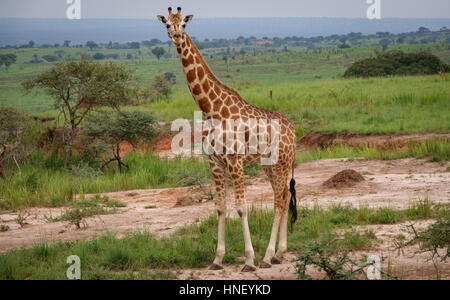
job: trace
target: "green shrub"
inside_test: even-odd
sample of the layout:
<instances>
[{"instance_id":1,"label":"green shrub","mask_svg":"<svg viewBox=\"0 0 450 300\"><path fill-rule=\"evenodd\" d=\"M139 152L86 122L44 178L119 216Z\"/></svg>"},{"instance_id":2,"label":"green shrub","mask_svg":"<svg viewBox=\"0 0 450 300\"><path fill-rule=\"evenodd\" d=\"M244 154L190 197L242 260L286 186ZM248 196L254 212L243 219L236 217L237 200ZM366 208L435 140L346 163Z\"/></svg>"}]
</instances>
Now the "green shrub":
<instances>
[{"instance_id":1,"label":"green shrub","mask_svg":"<svg viewBox=\"0 0 450 300\"><path fill-rule=\"evenodd\" d=\"M443 62L436 56L432 54L424 52L414 53L405 53L402 51L394 51L384 54L379 54L374 58L369 58L357 61L350 66L345 72L344 77L372 77L383 76L406 75L422 75L437 74L440 72L448 72L450 69L449 65Z\"/></svg>"}]
</instances>

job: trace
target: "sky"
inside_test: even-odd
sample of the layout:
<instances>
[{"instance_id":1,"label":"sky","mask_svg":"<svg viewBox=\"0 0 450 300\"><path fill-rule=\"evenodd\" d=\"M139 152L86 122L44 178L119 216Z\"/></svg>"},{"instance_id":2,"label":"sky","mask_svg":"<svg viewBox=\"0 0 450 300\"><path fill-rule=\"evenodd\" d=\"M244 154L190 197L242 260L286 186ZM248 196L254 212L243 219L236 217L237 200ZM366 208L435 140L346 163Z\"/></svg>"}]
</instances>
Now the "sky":
<instances>
[{"instance_id":1,"label":"sky","mask_svg":"<svg viewBox=\"0 0 450 300\"><path fill-rule=\"evenodd\" d=\"M381 18L450 18L450 0L219 0L179 0L175 1L169 0L0 0L0 18L66 18L66 11L69 6L66 2L81 1L81 18L117 18L154 19L157 14L167 14L167 7L171 5L174 9L178 6L183 7L183 14L193 14L198 18L228 18L269 17L316 17L365 18L367 9L370 5L365 1L381 1Z\"/></svg>"}]
</instances>

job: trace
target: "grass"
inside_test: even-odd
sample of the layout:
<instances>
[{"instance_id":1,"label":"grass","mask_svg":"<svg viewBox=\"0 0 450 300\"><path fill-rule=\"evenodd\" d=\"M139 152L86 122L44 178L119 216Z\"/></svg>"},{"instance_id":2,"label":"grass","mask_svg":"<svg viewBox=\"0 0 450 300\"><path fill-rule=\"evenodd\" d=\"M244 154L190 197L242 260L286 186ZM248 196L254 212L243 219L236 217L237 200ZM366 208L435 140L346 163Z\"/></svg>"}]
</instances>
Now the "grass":
<instances>
[{"instance_id":1,"label":"grass","mask_svg":"<svg viewBox=\"0 0 450 300\"><path fill-rule=\"evenodd\" d=\"M22 171L16 174L6 181L0 180L0 209L7 210L14 210L33 206L56 207L75 203L75 195L80 194L95 193L112 192L126 190L185 186L208 181L210 177L210 168L207 162L193 158L189 159L176 158L172 161L149 153L130 153L125 157L125 161L131 168L122 174L114 169L109 169L104 172L95 172L95 177L88 174L83 175L70 169L62 168L61 158L52 156L48 157L38 156L28 164L21 167ZM450 161L450 143L445 139L437 138L421 142L408 144L405 148L380 149L370 145L355 147L339 145L326 148L297 152L297 159L299 163L327 158L357 158L389 160L409 157L420 158L427 158L431 161L441 162ZM260 170L260 166L246 166L245 174L258 177ZM120 207L124 205L108 199L105 204L110 207ZM192 178L190 174L195 174L196 181L194 183L187 179Z\"/></svg>"},{"instance_id":2,"label":"grass","mask_svg":"<svg viewBox=\"0 0 450 300\"><path fill-rule=\"evenodd\" d=\"M185 159L177 158L170 160L151 154L129 153L124 160L130 166L130 170L120 174L115 168L108 169L94 176L80 176L61 166L61 157L47 157L39 155L29 163L21 167L21 173L17 173L6 181L0 180L0 208L7 210L33 206L54 207L71 204L75 201L75 195L80 194L110 192L137 189L159 188L183 186L183 181L179 174L194 172L200 176L209 178L210 172L208 163L195 159ZM106 204L112 207L122 205L110 200ZM183 173L179 170L188 170Z\"/></svg>"},{"instance_id":3,"label":"grass","mask_svg":"<svg viewBox=\"0 0 450 300\"><path fill-rule=\"evenodd\" d=\"M360 158L384 160L388 160L412 157L421 159L426 158L434 162L450 161L450 143L447 139L439 138L434 138L421 142L409 143L403 148L394 147L393 149L380 149L373 145L367 145L356 147L352 147L344 145L338 145L325 148L319 148L307 151L301 151L297 153L297 161L301 163L308 161L330 158Z\"/></svg>"},{"instance_id":4,"label":"grass","mask_svg":"<svg viewBox=\"0 0 450 300\"><path fill-rule=\"evenodd\" d=\"M138 232L118 238L114 233L108 233L89 241L67 242L60 242L53 244L41 244L30 249L12 250L0 255L0 279L65 279L67 266L66 259L69 255L79 255L82 266L82 279L166 279L175 277L175 271L181 268L193 268L204 267L211 263L214 258L217 239L217 216L213 215L193 225L182 227L169 237L158 238L147 232ZM391 222L401 222L412 216L416 219L433 217L445 210L448 214L448 208L434 206L427 199L417 204L412 203L410 208L405 210L354 208L347 206L336 205L326 210L316 206L310 209L304 207L299 210L301 217L289 234L288 247L291 251L298 251L306 243L327 235L337 235L336 229L344 230L336 247L348 250L365 250L377 239L373 231L357 232L350 226L385 223L387 215L396 215L394 219L387 218ZM249 223L257 262L261 259L267 246L274 214L270 211L250 210ZM243 263L244 245L240 219L227 219L227 229L226 234L227 252L223 263Z\"/></svg>"}]
</instances>

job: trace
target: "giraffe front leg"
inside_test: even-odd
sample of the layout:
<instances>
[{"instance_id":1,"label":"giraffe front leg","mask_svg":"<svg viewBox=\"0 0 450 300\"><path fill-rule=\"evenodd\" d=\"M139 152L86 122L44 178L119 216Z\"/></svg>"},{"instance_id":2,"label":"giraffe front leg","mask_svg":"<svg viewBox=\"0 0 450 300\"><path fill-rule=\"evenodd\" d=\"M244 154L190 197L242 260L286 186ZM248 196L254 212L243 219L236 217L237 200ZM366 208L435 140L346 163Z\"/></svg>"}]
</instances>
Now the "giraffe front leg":
<instances>
[{"instance_id":1,"label":"giraffe front leg","mask_svg":"<svg viewBox=\"0 0 450 300\"><path fill-rule=\"evenodd\" d=\"M245 265L242 270L242 272L249 272L257 270L254 263L254 250L252 244L250 232L248 222L248 212L245 197L244 176L242 159L238 159L228 158L230 159L228 167L229 172L231 176L233 183L235 200L237 211L241 219L244 238L245 248Z\"/></svg>"},{"instance_id":2,"label":"giraffe front leg","mask_svg":"<svg viewBox=\"0 0 450 300\"><path fill-rule=\"evenodd\" d=\"M257 270L254 264L254 250L252 246L252 244L250 232L248 222L248 215L246 203L244 202L245 203L241 206L237 208L238 213L241 218L244 238L245 248L245 265L242 270L242 272L249 272Z\"/></svg>"},{"instance_id":3,"label":"giraffe front leg","mask_svg":"<svg viewBox=\"0 0 450 300\"><path fill-rule=\"evenodd\" d=\"M225 255L225 228L226 224L225 220L226 216L226 205L224 205L218 204L217 210L218 216L218 241L217 245L216 256L213 263L209 268L209 270L219 270L223 269L222 263L224 255Z\"/></svg>"},{"instance_id":4,"label":"giraffe front leg","mask_svg":"<svg viewBox=\"0 0 450 300\"><path fill-rule=\"evenodd\" d=\"M281 213L280 209L276 208L275 209L275 214L269 244L264 257L260 264L260 268L269 268L271 267L272 259L274 256L277 237L278 232L280 225Z\"/></svg>"},{"instance_id":5,"label":"giraffe front leg","mask_svg":"<svg viewBox=\"0 0 450 300\"><path fill-rule=\"evenodd\" d=\"M216 256L213 263L209 268L211 270L219 270L223 269L222 263L225 252L225 238L226 216L226 205L225 182L225 169L220 165L210 158L210 163L215 184L216 194L216 206L218 217L218 240L217 245Z\"/></svg>"}]
</instances>

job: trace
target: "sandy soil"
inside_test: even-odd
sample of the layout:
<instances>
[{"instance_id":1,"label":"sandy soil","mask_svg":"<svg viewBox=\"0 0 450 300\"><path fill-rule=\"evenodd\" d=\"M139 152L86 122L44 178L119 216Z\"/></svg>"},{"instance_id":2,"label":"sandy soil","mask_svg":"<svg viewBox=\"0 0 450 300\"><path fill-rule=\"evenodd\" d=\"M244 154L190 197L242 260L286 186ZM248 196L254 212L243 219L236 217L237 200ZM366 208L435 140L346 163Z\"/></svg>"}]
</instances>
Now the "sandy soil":
<instances>
[{"instance_id":1,"label":"sandy soil","mask_svg":"<svg viewBox=\"0 0 450 300\"><path fill-rule=\"evenodd\" d=\"M325 207L335 203L348 204L355 206L405 208L414 200L427 197L434 202L450 202L450 173L447 164L431 163L424 160L406 159L387 161L377 161L334 159L327 159L299 164L295 170L296 188L301 200L300 205L312 206L316 204ZM0 233L0 251L23 247L30 247L42 241L73 240L87 239L108 231L113 231L122 234L139 230L146 230L161 236L173 233L178 227L206 217L214 212L214 205L212 201L199 203L197 199L199 191L189 188L171 188L128 191L104 194L110 198L119 200L127 204L127 208L121 208L117 214L91 217L86 220L86 228L78 230L73 227L68 227L67 222L47 223L45 216L56 216L64 212L67 208L35 208L27 210L27 224L22 227L15 223L18 213L9 213L0 215L0 224L8 225L10 230ZM290 279L295 277L294 264L289 262L293 255L289 254L283 264L268 270L259 270L254 273L239 273L239 266L227 266L225 271L213 272L202 270L187 270L180 273L180 279L189 277L215 279L227 278L240 279ZM272 191L266 177L262 177L250 180L246 188L248 203L258 208L272 209ZM337 189L323 187L323 183L332 176L345 169L353 169L362 174L365 180L352 187ZM429 263L422 267L423 258L419 257L409 258L395 258L395 262L400 262L399 270L409 277L428 278L433 266ZM380 239L379 247L371 250L384 255L392 248L392 243L384 242L389 240L389 236L401 231L405 231L403 224L377 227L373 230ZM229 217L237 217L233 205L231 189L229 189ZM179 201L187 198L193 203L188 206L175 206ZM444 275L448 277L448 266Z\"/></svg>"}]
</instances>

